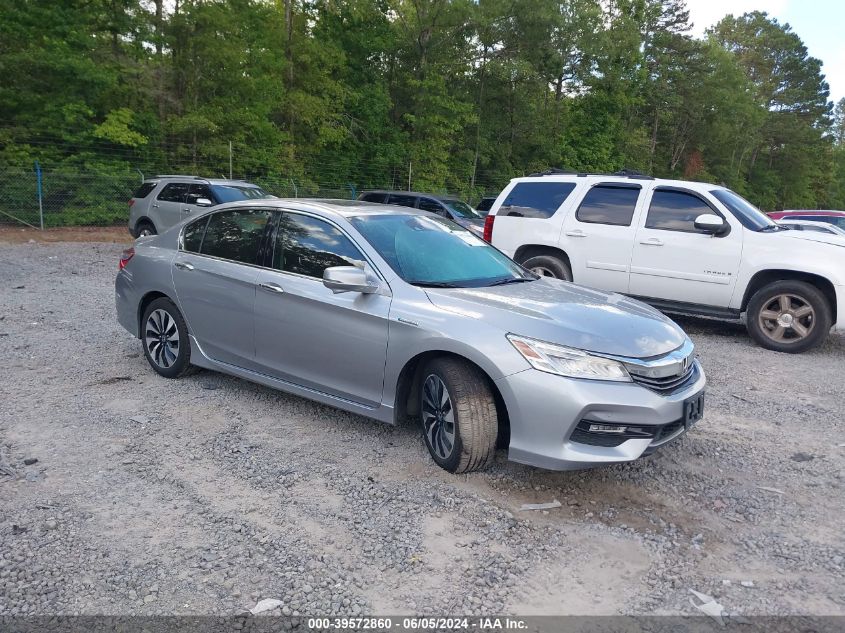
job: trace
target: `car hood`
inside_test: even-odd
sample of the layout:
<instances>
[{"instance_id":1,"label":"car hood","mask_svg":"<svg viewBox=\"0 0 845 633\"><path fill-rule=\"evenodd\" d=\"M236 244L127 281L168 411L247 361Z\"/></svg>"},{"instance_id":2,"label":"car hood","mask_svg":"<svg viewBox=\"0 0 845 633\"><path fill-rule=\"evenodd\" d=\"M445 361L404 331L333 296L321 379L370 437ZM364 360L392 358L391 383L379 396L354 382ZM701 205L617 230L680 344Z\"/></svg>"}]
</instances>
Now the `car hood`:
<instances>
[{"instance_id":1,"label":"car hood","mask_svg":"<svg viewBox=\"0 0 845 633\"><path fill-rule=\"evenodd\" d=\"M645 358L665 354L681 346L687 338L683 330L663 314L640 302L618 294L601 291L553 279L542 278L536 281L481 288L438 289L425 288L430 301L439 308L482 320L499 328L503 331L598 353L635 358Z\"/></svg>"},{"instance_id":2,"label":"car hood","mask_svg":"<svg viewBox=\"0 0 845 633\"><path fill-rule=\"evenodd\" d=\"M770 236L779 239L794 239L812 242L823 243L841 247L845 247L845 236L815 232L795 230L789 230L768 233Z\"/></svg>"}]
</instances>

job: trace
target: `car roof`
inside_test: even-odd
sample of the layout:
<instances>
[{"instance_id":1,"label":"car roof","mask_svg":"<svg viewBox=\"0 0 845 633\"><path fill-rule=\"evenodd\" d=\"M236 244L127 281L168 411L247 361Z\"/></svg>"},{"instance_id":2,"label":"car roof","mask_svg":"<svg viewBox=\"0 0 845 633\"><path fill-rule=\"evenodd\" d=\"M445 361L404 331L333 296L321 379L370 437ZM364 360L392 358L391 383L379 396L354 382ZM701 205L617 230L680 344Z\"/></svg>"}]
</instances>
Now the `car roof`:
<instances>
[{"instance_id":1,"label":"car roof","mask_svg":"<svg viewBox=\"0 0 845 633\"><path fill-rule=\"evenodd\" d=\"M340 217L347 219L360 216L393 215L424 215L437 217L433 213L408 207L355 200L341 199L283 198L247 200L228 203L214 207L211 211L216 211L242 207L253 208L264 207L316 212L324 215Z\"/></svg>"},{"instance_id":2,"label":"car roof","mask_svg":"<svg viewBox=\"0 0 845 633\"><path fill-rule=\"evenodd\" d=\"M839 217L845 216L845 211L835 210L785 210L778 212L774 212L769 215L776 216L786 218L786 217L801 216Z\"/></svg>"},{"instance_id":3,"label":"car roof","mask_svg":"<svg viewBox=\"0 0 845 633\"><path fill-rule=\"evenodd\" d=\"M221 185L238 186L258 187L259 185L243 180L219 178L207 178L190 175L157 175L157 176L146 178L144 182L150 182L169 181L169 180Z\"/></svg>"},{"instance_id":4,"label":"car roof","mask_svg":"<svg viewBox=\"0 0 845 633\"><path fill-rule=\"evenodd\" d=\"M410 196L421 197L427 197L442 201L445 200L461 200L461 198L457 196L445 194L440 194L420 192L396 190L364 190L361 195L373 193L380 194L390 194Z\"/></svg>"},{"instance_id":5,"label":"car roof","mask_svg":"<svg viewBox=\"0 0 845 633\"><path fill-rule=\"evenodd\" d=\"M511 183L534 182L567 182L571 183L586 182L590 184L607 183L617 183L635 186L647 182L653 183L657 186L682 188L700 192L705 191L709 192L715 189L727 189L723 186L711 183L671 179L655 178L633 172L627 175L611 174L576 173L547 173L537 174L511 179Z\"/></svg>"}]
</instances>

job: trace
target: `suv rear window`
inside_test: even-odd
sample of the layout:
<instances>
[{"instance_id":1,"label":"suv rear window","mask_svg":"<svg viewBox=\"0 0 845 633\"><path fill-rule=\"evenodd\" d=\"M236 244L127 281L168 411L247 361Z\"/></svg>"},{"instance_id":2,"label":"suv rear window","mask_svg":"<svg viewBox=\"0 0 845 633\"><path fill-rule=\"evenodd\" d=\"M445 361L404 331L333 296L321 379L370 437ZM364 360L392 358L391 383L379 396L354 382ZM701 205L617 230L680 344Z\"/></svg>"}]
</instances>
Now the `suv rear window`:
<instances>
[{"instance_id":1,"label":"suv rear window","mask_svg":"<svg viewBox=\"0 0 845 633\"><path fill-rule=\"evenodd\" d=\"M641 189L639 186L623 186L600 184L590 189L582 201L576 213L576 217L579 222L623 226L630 226Z\"/></svg>"},{"instance_id":2,"label":"suv rear window","mask_svg":"<svg viewBox=\"0 0 845 633\"><path fill-rule=\"evenodd\" d=\"M498 214L500 216L534 218L550 218L564 202L575 188L575 183L557 182L523 182L516 185L509 193L500 208Z\"/></svg>"},{"instance_id":3,"label":"suv rear window","mask_svg":"<svg viewBox=\"0 0 845 633\"><path fill-rule=\"evenodd\" d=\"M137 199L145 198L150 192L154 190L158 183L154 182L145 182L133 193L133 197Z\"/></svg>"}]
</instances>

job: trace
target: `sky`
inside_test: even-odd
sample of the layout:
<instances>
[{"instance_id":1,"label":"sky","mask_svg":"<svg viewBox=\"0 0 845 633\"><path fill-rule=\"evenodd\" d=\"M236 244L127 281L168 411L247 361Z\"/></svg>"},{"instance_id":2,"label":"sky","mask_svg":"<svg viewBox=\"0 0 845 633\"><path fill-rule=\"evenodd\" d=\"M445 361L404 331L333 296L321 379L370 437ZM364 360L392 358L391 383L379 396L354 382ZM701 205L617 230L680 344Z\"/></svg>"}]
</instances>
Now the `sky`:
<instances>
[{"instance_id":1,"label":"sky","mask_svg":"<svg viewBox=\"0 0 845 633\"><path fill-rule=\"evenodd\" d=\"M823 72L830 87L830 99L835 102L845 96L845 38L842 33L845 22L845 2L841 0L686 0L694 35L701 36L707 28L714 24L727 14L740 15L746 12L757 10L764 11L778 20L781 24L788 23L806 45L810 55L821 60L823 64Z\"/></svg>"}]
</instances>

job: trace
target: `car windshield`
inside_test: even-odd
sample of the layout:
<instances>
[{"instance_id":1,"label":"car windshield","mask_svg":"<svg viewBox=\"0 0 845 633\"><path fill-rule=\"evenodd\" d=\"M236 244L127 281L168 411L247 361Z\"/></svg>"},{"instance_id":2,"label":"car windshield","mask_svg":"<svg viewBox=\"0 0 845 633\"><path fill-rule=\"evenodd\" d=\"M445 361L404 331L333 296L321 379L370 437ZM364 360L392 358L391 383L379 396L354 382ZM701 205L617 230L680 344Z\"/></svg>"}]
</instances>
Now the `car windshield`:
<instances>
[{"instance_id":1,"label":"car windshield","mask_svg":"<svg viewBox=\"0 0 845 633\"><path fill-rule=\"evenodd\" d=\"M466 219L480 219L482 216L475 211L471 206L464 202L456 199L441 199L441 202L446 205L455 216Z\"/></svg>"},{"instance_id":2,"label":"car windshield","mask_svg":"<svg viewBox=\"0 0 845 633\"><path fill-rule=\"evenodd\" d=\"M481 287L535 280L535 276L523 269L507 257L471 232L446 219L432 216L398 214L394 215L363 215L351 219L353 225L402 279L411 284L426 287Z\"/></svg>"},{"instance_id":3,"label":"car windshield","mask_svg":"<svg viewBox=\"0 0 845 633\"><path fill-rule=\"evenodd\" d=\"M729 209L738 220L747 228L754 231L770 230L778 228L780 226L756 207L742 197L730 190L726 189L716 189L709 192Z\"/></svg>"},{"instance_id":4,"label":"car windshield","mask_svg":"<svg viewBox=\"0 0 845 633\"><path fill-rule=\"evenodd\" d=\"M240 185L212 185L211 189L220 203L232 202L244 200L259 199L264 199L272 197L272 196L256 186Z\"/></svg>"}]
</instances>

